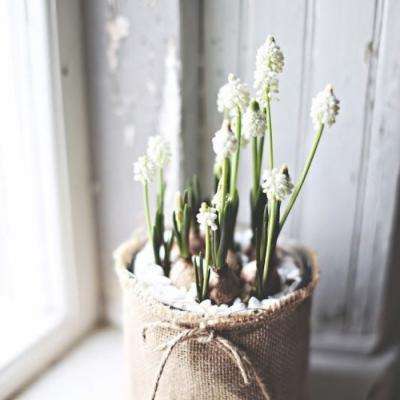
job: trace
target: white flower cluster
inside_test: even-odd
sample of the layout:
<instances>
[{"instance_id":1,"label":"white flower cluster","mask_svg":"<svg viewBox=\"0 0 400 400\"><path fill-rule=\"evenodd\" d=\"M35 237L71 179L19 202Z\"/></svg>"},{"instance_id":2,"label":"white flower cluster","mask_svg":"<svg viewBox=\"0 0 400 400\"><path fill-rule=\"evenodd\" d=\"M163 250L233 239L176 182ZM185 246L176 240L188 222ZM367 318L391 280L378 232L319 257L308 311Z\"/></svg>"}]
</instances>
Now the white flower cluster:
<instances>
[{"instance_id":1,"label":"white flower cluster","mask_svg":"<svg viewBox=\"0 0 400 400\"><path fill-rule=\"evenodd\" d=\"M272 100L273 94L279 93L279 82L277 76L278 74L282 73L284 65L284 56L279 46L277 45L273 36L269 35L263 45L258 50L256 56L256 67L254 76L255 80L254 85L257 91L257 94L262 104L264 103L264 97L266 93Z\"/></svg>"},{"instance_id":2,"label":"white flower cluster","mask_svg":"<svg viewBox=\"0 0 400 400\"><path fill-rule=\"evenodd\" d=\"M169 142L164 138L160 135L156 135L149 138L148 144L147 151L146 155L141 156L134 164L134 179L144 184L147 182L152 182L156 173L156 168L163 168L167 164L168 164L171 158L171 150Z\"/></svg>"},{"instance_id":3,"label":"white flower cluster","mask_svg":"<svg viewBox=\"0 0 400 400\"><path fill-rule=\"evenodd\" d=\"M336 121L336 117L338 114L340 108L339 105L339 101L336 97L334 93L332 85L328 84L323 91L319 92L312 100L311 113L310 113L315 129L319 129L322 124L329 126L333 125Z\"/></svg>"},{"instance_id":4,"label":"white flower cluster","mask_svg":"<svg viewBox=\"0 0 400 400\"><path fill-rule=\"evenodd\" d=\"M259 106L257 102L253 101L247 109L243 116L242 127L242 139L244 146L248 143L252 137L263 137L265 133L266 127L266 123L265 116Z\"/></svg>"},{"instance_id":5,"label":"white flower cluster","mask_svg":"<svg viewBox=\"0 0 400 400\"><path fill-rule=\"evenodd\" d=\"M217 102L218 111L224 113L222 112L227 112L232 118L237 114L237 108L243 111L247 107L249 100L250 95L248 90L247 85L243 84L234 74L229 74L228 79L228 83L221 87L218 93Z\"/></svg>"},{"instance_id":6,"label":"white flower cluster","mask_svg":"<svg viewBox=\"0 0 400 400\"><path fill-rule=\"evenodd\" d=\"M221 129L216 132L212 140L213 149L216 155L217 164L223 161L223 160L236 152L238 145L237 139L231 130L229 126L229 122L226 120L224 120Z\"/></svg>"},{"instance_id":7,"label":"white flower cluster","mask_svg":"<svg viewBox=\"0 0 400 400\"><path fill-rule=\"evenodd\" d=\"M208 207L206 203L202 203L200 210L196 217L201 229L204 231L209 227L214 231L218 229L218 227L216 223L217 217L216 209L212 207Z\"/></svg>"},{"instance_id":8,"label":"white flower cluster","mask_svg":"<svg viewBox=\"0 0 400 400\"><path fill-rule=\"evenodd\" d=\"M171 151L170 144L164 137L160 135L156 135L149 138L147 152L148 156L155 165L157 168L162 168L171 161Z\"/></svg>"},{"instance_id":9,"label":"white flower cluster","mask_svg":"<svg viewBox=\"0 0 400 400\"><path fill-rule=\"evenodd\" d=\"M264 171L261 184L263 191L267 196L269 200L274 200L283 201L286 197L290 195L293 189L293 185L291 181L289 176L281 170L276 169L278 168L273 168L272 170L268 169Z\"/></svg>"},{"instance_id":10,"label":"white flower cluster","mask_svg":"<svg viewBox=\"0 0 400 400\"><path fill-rule=\"evenodd\" d=\"M155 173L155 165L151 159L146 155L139 157L138 159L134 164L134 179L144 184L147 182L151 182L153 180Z\"/></svg>"}]
</instances>

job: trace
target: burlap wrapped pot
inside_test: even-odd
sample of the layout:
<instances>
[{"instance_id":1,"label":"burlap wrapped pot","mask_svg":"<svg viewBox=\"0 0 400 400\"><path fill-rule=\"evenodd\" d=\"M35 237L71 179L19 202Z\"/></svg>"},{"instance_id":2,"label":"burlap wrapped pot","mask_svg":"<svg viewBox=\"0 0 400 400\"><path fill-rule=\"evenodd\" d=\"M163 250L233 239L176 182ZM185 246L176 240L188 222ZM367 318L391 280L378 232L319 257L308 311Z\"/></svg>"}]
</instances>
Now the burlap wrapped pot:
<instances>
[{"instance_id":1,"label":"burlap wrapped pot","mask_svg":"<svg viewBox=\"0 0 400 400\"><path fill-rule=\"evenodd\" d=\"M206 318L190 312L177 309L155 300L128 269L129 262L141 246L139 242L131 241L124 244L116 253L116 268L123 291L124 311L124 336L128 386L127 400L151 399L188 400L234 399L247 400L303 400L308 398L309 319L312 293L318 279L318 270L313 253L305 252L311 272L311 280L306 286L286 296L269 309Z\"/></svg>"}]
</instances>

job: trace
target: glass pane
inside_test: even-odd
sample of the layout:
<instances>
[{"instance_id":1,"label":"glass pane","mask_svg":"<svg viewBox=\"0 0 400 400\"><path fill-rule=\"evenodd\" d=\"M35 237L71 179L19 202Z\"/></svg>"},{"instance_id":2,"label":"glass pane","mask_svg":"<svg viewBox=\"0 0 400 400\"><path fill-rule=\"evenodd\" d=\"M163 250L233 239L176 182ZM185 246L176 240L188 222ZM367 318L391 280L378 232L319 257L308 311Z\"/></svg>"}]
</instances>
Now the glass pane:
<instances>
[{"instance_id":1,"label":"glass pane","mask_svg":"<svg viewBox=\"0 0 400 400\"><path fill-rule=\"evenodd\" d=\"M52 119L51 78L50 72L46 9L40 0L29 6L27 1L0 0L0 111L0 313L2 317L0 349L0 369L50 328L62 315L62 287L56 282L60 273L61 257L59 244L60 232L58 208L54 136Z\"/></svg>"}]
</instances>

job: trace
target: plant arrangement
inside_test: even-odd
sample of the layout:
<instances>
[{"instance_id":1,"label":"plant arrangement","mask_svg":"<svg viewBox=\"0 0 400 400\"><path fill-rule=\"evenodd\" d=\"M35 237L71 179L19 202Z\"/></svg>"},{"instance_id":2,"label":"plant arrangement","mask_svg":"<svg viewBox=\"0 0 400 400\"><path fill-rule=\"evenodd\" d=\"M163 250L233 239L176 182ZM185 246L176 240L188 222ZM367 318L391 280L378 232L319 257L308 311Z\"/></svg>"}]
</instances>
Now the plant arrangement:
<instances>
[{"instance_id":1,"label":"plant arrangement","mask_svg":"<svg viewBox=\"0 0 400 400\"><path fill-rule=\"evenodd\" d=\"M252 99L248 87L232 74L228 75L228 81L219 91L217 101L218 110L223 116L221 128L213 135L212 144L215 155L214 175L216 191L209 199L201 198L197 177L193 177L183 192L176 195L176 206L168 225L173 229L165 230L164 197L166 188L163 172L171 156L170 146L166 139L160 136L150 137L147 153L134 164L135 179L143 184L144 202L148 241L151 245L154 261L175 286L188 288L195 287L196 301L201 302L208 299L214 304L231 304L237 298L247 301L253 297L260 301L277 294L282 289L277 272L279 260L277 253L278 237L300 193L308 174L324 130L334 124L339 110L339 103L330 84L312 100L311 116L315 130L314 140L300 176L294 184L291 179L287 165L275 166L272 106L279 92L279 77L284 68L284 55L273 36L269 36L266 41L257 51L254 88L256 96ZM237 183L241 154L248 146L251 150L252 164L251 172L252 184L250 196L250 210L251 241L246 248L235 242L236 223L240 199ZM151 214L149 200L149 186L155 180L157 185L157 197L155 213ZM263 169L264 157L268 166ZM172 258L175 249L179 256Z\"/></svg>"},{"instance_id":2,"label":"plant arrangement","mask_svg":"<svg viewBox=\"0 0 400 400\"><path fill-rule=\"evenodd\" d=\"M115 253L116 267L124 293L124 326L131 399L220 399L271 400L306 399L310 309L313 290L318 281L318 268L313 252L302 246L278 241L281 232L303 188L324 131L335 123L339 110L339 103L330 84L312 100L311 116L315 132L311 147L299 177L293 182L287 165L275 165L272 109L279 92L279 77L284 68L284 55L273 37L269 36L257 52L253 98L245 84L232 74L218 92L217 107L222 116L221 128L212 137L212 147L215 154L214 177L214 192L208 195L201 192L195 175L176 197L174 211L167 215L164 205L166 186L163 174L172 154L168 141L160 136L150 137L146 153L134 165L134 178L142 184L147 231L147 244L133 239L121 245ZM251 151L251 191L243 195L238 189L238 179L241 157L243 151ZM242 201L250 201L249 230L237 228L238 209ZM157 194L150 203L150 186Z\"/></svg>"}]
</instances>

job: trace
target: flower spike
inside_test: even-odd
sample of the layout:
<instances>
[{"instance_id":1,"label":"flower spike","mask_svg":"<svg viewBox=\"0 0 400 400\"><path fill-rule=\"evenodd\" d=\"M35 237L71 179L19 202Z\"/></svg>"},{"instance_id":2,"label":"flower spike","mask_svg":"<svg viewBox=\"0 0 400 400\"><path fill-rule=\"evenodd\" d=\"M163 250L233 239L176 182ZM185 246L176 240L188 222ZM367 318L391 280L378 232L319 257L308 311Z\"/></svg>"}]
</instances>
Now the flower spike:
<instances>
[{"instance_id":1,"label":"flower spike","mask_svg":"<svg viewBox=\"0 0 400 400\"><path fill-rule=\"evenodd\" d=\"M218 111L226 114L232 117L237 115L238 109L241 111L245 110L249 102L249 91L246 85L241 82L234 74L229 74L228 79L228 83L221 87L218 93L217 102Z\"/></svg>"},{"instance_id":2,"label":"flower spike","mask_svg":"<svg viewBox=\"0 0 400 400\"><path fill-rule=\"evenodd\" d=\"M340 108L339 104L339 100L335 97L333 86L330 84L328 84L323 91L319 92L313 99L310 113L315 129L318 129L322 124L329 127L333 125L336 121L337 116Z\"/></svg>"}]
</instances>

